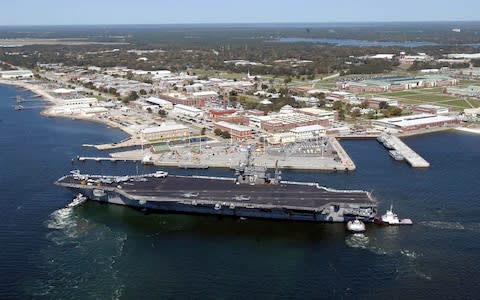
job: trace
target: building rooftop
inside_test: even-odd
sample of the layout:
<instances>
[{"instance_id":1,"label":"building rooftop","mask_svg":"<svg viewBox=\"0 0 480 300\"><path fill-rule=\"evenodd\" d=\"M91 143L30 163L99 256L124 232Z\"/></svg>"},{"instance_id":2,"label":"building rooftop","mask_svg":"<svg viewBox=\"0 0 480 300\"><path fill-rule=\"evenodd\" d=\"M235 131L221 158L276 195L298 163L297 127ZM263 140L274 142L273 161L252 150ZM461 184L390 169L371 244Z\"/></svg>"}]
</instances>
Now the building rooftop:
<instances>
[{"instance_id":1,"label":"building rooftop","mask_svg":"<svg viewBox=\"0 0 480 300\"><path fill-rule=\"evenodd\" d=\"M161 126L149 127L142 130L142 133L145 134L149 134L153 133L170 131L175 130L182 130L187 129L189 128L184 125L180 124L162 124Z\"/></svg>"},{"instance_id":2,"label":"building rooftop","mask_svg":"<svg viewBox=\"0 0 480 300\"><path fill-rule=\"evenodd\" d=\"M320 125L311 125L307 126L303 126L297 127L291 130L291 132L296 133L301 133L315 131L321 131L325 130L325 127Z\"/></svg>"},{"instance_id":3,"label":"building rooftop","mask_svg":"<svg viewBox=\"0 0 480 300\"><path fill-rule=\"evenodd\" d=\"M181 104L176 104L174 107L174 108L179 109L181 109L192 112L199 113L203 112L202 110L192 106L189 106Z\"/></svg>"},{"instance_id":4,"label":"building rooftop","mask_svg":"<svg viewBox=\"0 0 480 300\"><path fill-rule=\"evenodd\" d=\"M219 121L221 122L216 122L215 124L232 130L239 131L250 131L253 130L249 127L241 125L231 123L223 121Z\"/></svg>"},{"instance_id":5,"label":"building rooftop","mask_svg":"<svg viewBox=\"0 0 480 300\"><path fill-rule=\"evenodd\" d=\"M399 117L379 119L374 123L382 123L401 128L412 126L427 125L432 123L449 121L454 120L454 118L446 116L435 115L431 114L418 114L412 115Z\"/></svg>"}]
</instances>

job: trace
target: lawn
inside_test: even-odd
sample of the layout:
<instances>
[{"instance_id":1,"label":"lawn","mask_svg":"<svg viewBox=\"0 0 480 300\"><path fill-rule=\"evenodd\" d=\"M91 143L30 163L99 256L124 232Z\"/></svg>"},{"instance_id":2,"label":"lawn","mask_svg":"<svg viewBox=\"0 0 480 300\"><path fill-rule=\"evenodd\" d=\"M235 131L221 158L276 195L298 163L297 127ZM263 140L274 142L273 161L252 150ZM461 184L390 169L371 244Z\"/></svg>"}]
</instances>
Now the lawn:
<instances>
[{"instance_id":1,"label":"lawn","mask_svg":"<svg viewBox=\"0 0 480 300\"><path fill-rule=\"evenodd\" d=\"M451 96L446 96L435 94L417 94L415 95L405 96L401 98L404 98L421 101L428 102L436 102L452 100L457 100L457 98L449 97Z\"/></svg>"},{"instance_id":2,"label":"lawn","mask_svg":"<svg viewBox=\"0 0 480 300\"><path fill-rule=\"evenodd\" d=\"M460 80L459 84L458 85L458 86L463 87L465 87L471 85L480 85L480 80Z\"/></svg>"},{"instance_id":3,"label":"lawn","mask_svg":"<svg viewBox=\"0 0 480 300\"><path fill-rule=\"evenodd\" d=\"M441 103L441 105L447 106L451 106L453 107L457 110L462 110L462 108L471 108L471 107L466 101L462 100L453 100L449 101L446 101Z\"/></svg>"},{"instance_id":4,"label":"lawn","mask_svg":"<svg viewBox=\"0 0 480 300\"><path fill-rule=\"evenodd\" d=\"M380 95L387 97L400 97L411 96L418 95L419 93L415 91L401 91L397 92L391 92L379 94Z\"/></svg>"},{"instance_id":5,"label":"lawn","mask_svg":"<svg viewBox=\"0 0 480 300\"><path fill-rule=\"evenodd\" d=\"M434 88L429 88L419 89L415 90L416 92L425 94L436 93L442 93L444 89L444 87L438 87Z\"/></svg>"}]
</instances>

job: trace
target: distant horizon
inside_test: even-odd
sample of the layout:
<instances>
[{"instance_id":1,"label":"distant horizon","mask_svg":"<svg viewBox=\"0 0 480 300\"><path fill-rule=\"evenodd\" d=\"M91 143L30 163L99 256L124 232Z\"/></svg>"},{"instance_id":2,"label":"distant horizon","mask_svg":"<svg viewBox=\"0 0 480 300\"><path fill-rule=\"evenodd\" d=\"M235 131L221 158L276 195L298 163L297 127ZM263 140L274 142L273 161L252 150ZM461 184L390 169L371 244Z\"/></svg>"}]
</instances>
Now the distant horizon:
<instances>
[{"instance_id":1,"label":"distant horizon","mask_svg":"<svg viewBox=\"0 0 480 300\"><path fill-rule=\"evenodd\" d=\"M453 4L446 0L405 0L398 2L383 0L366 0L362 1L340 0L325 3L315 0L278 1L270 0L245 0L235 3L218 0L206 0L199 2L195 0L164 0L160 1L148 0L104 0L100 1L92 0L75 1L69 0L51 0L45 1L25 0L20 2L10 1L2 3L2 16L0 26L66 26L89 25L139 25L223 24L246 24L335 23L410 22L466 22L479 20L480 2L471 0L458 0Z\"/></svg>"},{"instance_id":2,"label":"distant horizon","mask_svg":"<svg viewBox=\"0 0 480 300\"><path fill-rule=\"evenodd\" d=\"M445 24L480 23L480 19L478 20L438 20L416 21L338 21L328 21L302 22L298 21L280 22L214 22L206 23L202 22L178 23L92 23L86 24L88 23L42 24L16 24L14 25L0 24L0 27L59 27L63 26L70 27L79 27L86 26L84 27L95 26L174 26L207 25L205 26L214 25L330 25L341 24L339 25L348 24L425 24L440 23Z\"/></svg>"}]
</instances>

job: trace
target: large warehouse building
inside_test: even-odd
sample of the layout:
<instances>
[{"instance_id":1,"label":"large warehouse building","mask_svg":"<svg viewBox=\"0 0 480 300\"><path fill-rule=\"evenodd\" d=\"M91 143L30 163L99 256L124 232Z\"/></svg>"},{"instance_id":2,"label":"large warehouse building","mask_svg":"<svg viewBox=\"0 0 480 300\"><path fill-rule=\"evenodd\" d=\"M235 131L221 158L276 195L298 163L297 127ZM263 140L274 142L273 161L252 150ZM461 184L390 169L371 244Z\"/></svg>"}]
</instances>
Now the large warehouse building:
<instances>
[{"instance_id":1,"label":"large warehouse building","mask_svg":"<svg viewBox=\"0 0 480 300\"><path fill-rule=\"evenodd\" d=\"M440 115L427 114L422 114L411 115L391 118L386 118L373 121L373 125L380 126L386 128L390 128L403 131L410 131L423 129L436 128L456 125L459 124L459 120L453 117L446 116Z\"/></svg>"}]
</instances>

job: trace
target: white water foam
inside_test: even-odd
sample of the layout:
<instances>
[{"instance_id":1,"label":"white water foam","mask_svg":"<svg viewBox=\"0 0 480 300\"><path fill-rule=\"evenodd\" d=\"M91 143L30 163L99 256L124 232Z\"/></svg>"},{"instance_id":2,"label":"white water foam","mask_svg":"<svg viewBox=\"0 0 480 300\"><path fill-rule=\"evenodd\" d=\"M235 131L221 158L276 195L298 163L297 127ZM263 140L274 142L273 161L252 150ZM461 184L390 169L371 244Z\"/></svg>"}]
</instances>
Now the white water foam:
<instances>
[{"instance_id":1,"label":"white water foam","mask_svg":"<svg viewBox=\"0 0 480 300\"><path fill-rule=\"evenodd\" d=\"M50 219L48 219L45 223L46 226L51 229L66 229L64 228L70 227L75 224L75 219L73 215L73 210L70 208L63 208L55 211L50 215Z\"/></svg>"},{"instance_id":2,"label":"white water foam","mask_svg":"<svg viewBox=\"0 0 480 300\"><path fill-rule=\"evenodd\" d=\"M389 253L385 250L385 249L371 245L370 238L361 233L356 233L358 234L352 234L347 236L345 240L346 245L352 248L362 249L370 251L378 255L385 255Z\"/></svg>"},{"instance_id":3,"label":"white water foam","mask_svg":"<svg viewBox=\"0 0 480 300\"><path fill-rule=\"evenodd\" d=\"M465 230L465 228L461 223L457 222L434 221L422 221L424 222L420 222L420 224L425 226L439 229L448 230Z\"/></svg>"},{"instance_id":4,"label":"white water foam","mask_svg":"<svg viewBox=\"0 0 480 300\"><path fill-rule=\"evenodd\" d=\"M415 270L415 274L422 278L430 281L431 279L432 281L432 277L424 273L417 270Z\"/></svg>"},{"instance_id":5,"label":"white water foam","mask_svg":"<svg viewBox=\"0 0 480 300\"><path fill-rule=\"evenodd\" d=\"M404 249L400 251L401 254L411 259L415 259L420 255L418 254L414 251L412 250Z\"/></svg>"},{"instance_id":6,"label":"white water foam","mask_svg":"<svg viewBox=\"0 0 480 300\"><path fill-rule=\"evenodd\" d=\"M123 254L125 245L128 238L127 234L116 232L104 224L95 223L78 215L72 208L62 208L53 212L44 224L52 230L47 234L47 238L54 244L44 249L43 254L48 275L37 282L38 288L35 295L49 295L53 298L74 298L79 296L80 291L92 285L92 280L103 282L97 283L108 287L99 298L107 298L118 299L122 298L125 288L117 263ZM84 274L92 274L85 278ZM80 261L86 262L80 264Z\"/></svg>"}]
</instances>

